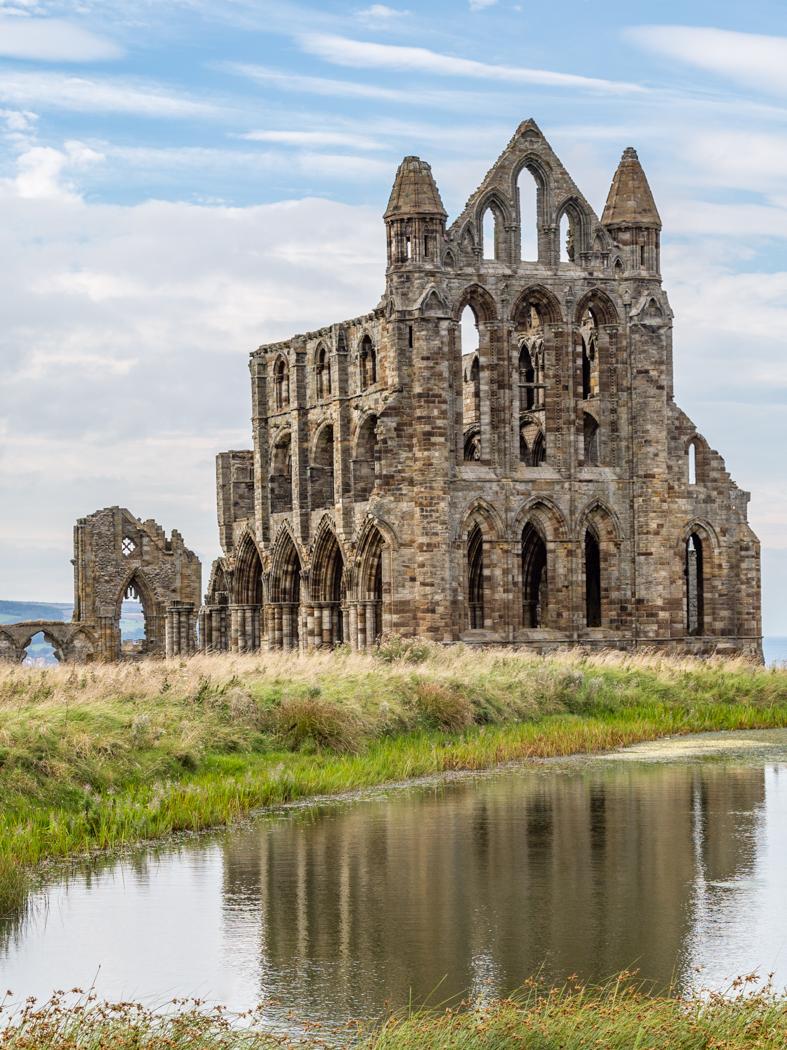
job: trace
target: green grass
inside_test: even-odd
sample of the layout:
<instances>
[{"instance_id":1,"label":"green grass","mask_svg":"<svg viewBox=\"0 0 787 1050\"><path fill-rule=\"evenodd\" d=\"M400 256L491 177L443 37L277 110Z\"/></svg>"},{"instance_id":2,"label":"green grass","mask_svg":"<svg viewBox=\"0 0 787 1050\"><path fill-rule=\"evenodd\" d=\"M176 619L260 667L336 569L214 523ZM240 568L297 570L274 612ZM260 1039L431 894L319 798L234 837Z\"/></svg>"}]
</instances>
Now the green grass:
<instances>
[{"instance_id":1,"label":"green grass","mask_svg":"<svg viewBox=\"0 0 787 1050\"><path fill-rule=\"evenodd\" d=\"M358 1036L350 1045L360 1050L656 1050L783 1050L787 1040L787 1001L767 993L685 998L650 997L624 976L600 989L574 985L558 990L542 990L533 984L517 997L435 1014L418 1014L389 1020L371 1034ZM297 1045L307 1050L330 1045L318 1031L295 1044L264 1032L255 1014L233 1019L219 1009L205 1014L199 1002L182 1003L168 1016L157 1015L135 1004L105 1005L84 998L73 1006L60 997L42 1006L29 1002L1 1032L0 1046L12 1050L136 1050L262 1050Z\"/></svg>"},{"instance_id":2,"label":"green grass","mask_svg":"<svg viewBox=\"0 0 787 1050\"><path fill-rule=\"evenodd\" d=\"M179 663L152 662L101 667L38 669L7 667L0 674L0 911L12 911L24 898L24 872L43 861L227 823L256 808L451 770L479 770L513 760L598 751L674 733L787 726L787 672L756 667L740 661L678 661L613 654L585 657L575 653L544 658L508 653L393 643L372 657L346 653L197 658Z\"/></svg>"}]
</instances>

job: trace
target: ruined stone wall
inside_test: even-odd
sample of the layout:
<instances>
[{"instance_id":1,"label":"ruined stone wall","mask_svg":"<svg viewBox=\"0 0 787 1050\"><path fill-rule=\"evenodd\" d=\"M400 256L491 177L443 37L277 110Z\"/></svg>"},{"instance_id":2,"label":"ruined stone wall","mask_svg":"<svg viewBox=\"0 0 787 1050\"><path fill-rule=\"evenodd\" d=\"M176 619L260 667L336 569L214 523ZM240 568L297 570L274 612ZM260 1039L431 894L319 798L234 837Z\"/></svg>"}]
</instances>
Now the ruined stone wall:
<instances>
[{"instance_id":1,"label":"ruined stone wall","mask_svg":"<svg viewBox=\"0 0 787 1050\"><path fill-rule=\"evenodd\" d=\"M384 297L371 314L261 348L251 356L254 491L234 496L229 466L220 466L220 525L226 553L214 574L203 613L215 648L307 647L345 642L362 649L388 631L448 641L551 646L568 643L760 652L759 547L746 519L747 494L740 491L672 397L672 314L659 271L660 219L635 152L626 150L600 221L532 121L524 123L450 228L430 171L423 161L407 157L400 168L386 215L389 258ZM687 541L702 547L702 624L690 630ZM469 392L460 321L469 306L478 332L478 382ZM519 179L536 179L537 214L521 215ZM529 221L537 229L538 259L521 260L521 236ZM491 210L496 222L494 253L483 242L484 215ZM688 462L692 442L697 454L697 480L689 483ZM229 452L231 463L249 461Z\"/></svg>"}]
</instances>

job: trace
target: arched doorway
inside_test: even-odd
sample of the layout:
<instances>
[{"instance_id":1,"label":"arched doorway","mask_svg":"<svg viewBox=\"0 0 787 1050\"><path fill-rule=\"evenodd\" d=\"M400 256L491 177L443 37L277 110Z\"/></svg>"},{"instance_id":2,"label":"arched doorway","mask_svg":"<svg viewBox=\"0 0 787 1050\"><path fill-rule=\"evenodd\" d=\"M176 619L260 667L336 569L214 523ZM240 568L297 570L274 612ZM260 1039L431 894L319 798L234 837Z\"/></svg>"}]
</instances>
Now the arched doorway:
<instances>
[{"instance_id":1,"label":"arched doorway","mask_svg":"<svg viewBox=\"0 0 787 1050\"><path fill-rule=\"evenodd\" d=\"M705 634L705 592L703 544L701 537L693 531L686 541L685 550L686 610L686 627L688 635L699 636Z\"/></svg>"},{"instance_id":2,"label":"arched doorway","mask_svg":"<svg viewBox=\"0 0 787 1050\"><path fill-rule=\"evenodd\" d=\"M344 560L335 532L326 528L320 536L315 546L311 575L315 622L313 642L316 646L331 647L343 643L345 639L345 621L347 612L346 593L344 579Z\"/></svg>"},{"instance_id":3,"label":"arched doorway","mask_svg":"<svg viewBox=\"0 0 787 1050\"><path fill-rule=\"evenodd\" d=\"M383 610L384 578L383 555L385 547L383 536L377 526L372 526L367 533L362 545L358 566L357 589L357 600L355 608L355 626L357 646L359 649L370 648L377 644L384 631Z\"/></svg>"},{"instance_id":4,"label":"arched doorway","mask_svg":"<svg viewBox=\"0 0 787 1050\"><path fill-rule=\"evenodd\" d=\"M585 529L584 542L585 591L586 601L586 627L599 627L602 623L601 578L601 556L599 539L594 530L589 527Z\"/></svg>"},{"instance_id":5,"label":"arched doorway","mask_svg":"<svg viewBox=\"0 0 787 1050\"><path fill-rule=\"evenodd\" d=\"M300 643L301 560L291 536L286 531L278 542L274 557L274 565L271 581L271 610L273 622L269 635L273 647L288 649L298 648Z\"/></svg>"},{"instance_id":6,"label":"arched doorway","mask_svg":"<svg viewBox=\"0 0 787 1050\"><path fill-rule=\"evenodd\" d=\"M523 624L524 628L538 628L546 625L547 618L548 597L547 582L547 550L544 538L532 522L528 522L523 528L521 542L522 582L522 604Z\"/></svg>"},{"instance_id":7,"label":"arched doorway","mask_svg":"<svg viewBox=\"0 0 787 1050\"><path fill-rule=\"evenodd\" d=\"M474 524L468 534L467 543L468 604L468 621L470 629L484 629L484 565L483 536L479 524Z\"/></svg>"}]
</instances>

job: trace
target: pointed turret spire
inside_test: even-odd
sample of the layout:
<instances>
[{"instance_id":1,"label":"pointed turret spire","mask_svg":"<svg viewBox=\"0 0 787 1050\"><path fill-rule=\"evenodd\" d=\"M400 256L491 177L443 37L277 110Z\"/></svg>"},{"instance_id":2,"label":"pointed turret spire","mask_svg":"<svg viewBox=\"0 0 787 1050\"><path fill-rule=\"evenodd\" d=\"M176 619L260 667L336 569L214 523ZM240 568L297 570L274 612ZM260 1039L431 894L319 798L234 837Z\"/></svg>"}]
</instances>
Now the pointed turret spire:
<instances>
[{"instance_id":1,"label":"pointed turret spire","mask_svg":"<svg viewBox=\"0 0 787 1050\"><path fill-rule=\"evenodd\" d=\"M415 156L408 156L400 163L384 218L387 227L389 268L418 267L432 270L442 266L442 252L447 214L445 210L429 164Z\"/></svg>"},{"instance_id":2,"label":"pointed turret spire","mask_svg":"<svg viewBox=\"0 0 787 1050\"><path fill-rule=\"evenodd\" d=\"M447 217L438 189L433 177L430 165L416 156L408 156L403 159L397 171L389 202L384 216L386 220L394 218L433 215Z\"/></svg>"},{"instance_id":3,"label":"pointed turret spire","mask_svg":"<svg viewBox=\"0 0 787 1050\"><path fill-rule=\"evenodd\" d=\"M629 146L624 151L612 182L602 217L602 222L606 227L634 226L661 229L662 223L647 179L635 149Z\"/></svg>"}]
</instances>

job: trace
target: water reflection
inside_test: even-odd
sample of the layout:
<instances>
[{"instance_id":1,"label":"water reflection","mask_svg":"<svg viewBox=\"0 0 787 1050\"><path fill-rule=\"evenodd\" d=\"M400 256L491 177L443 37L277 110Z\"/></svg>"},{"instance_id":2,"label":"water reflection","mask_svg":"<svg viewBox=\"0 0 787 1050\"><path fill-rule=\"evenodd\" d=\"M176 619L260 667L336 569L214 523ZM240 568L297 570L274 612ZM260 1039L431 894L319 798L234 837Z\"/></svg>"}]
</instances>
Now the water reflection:
<instances>
[{"instance_id":1,"label":"water reflection","mask_svg":"<svg viewBox=\"0 0 787 1050\"><path fill-rule=\"evenodd\" d=\"M281 1010L271 1009L272 1023L291 1009L306 1019L338 1020L376 1016L389 1004L442 1000L468 992L509 991L538 969L557 981L574 972L593 981L632 966L661 988L674 980L684 988L697 979L723 985L726 978L757 966L776 970L778 983L787 985L787 914L782 887L787 848L787 752L777 761L708 758L677 763L601 762L568 764L398 792L364 801L291 812L204 843L124 862L50 889L48 913L35 911L0 959L0 981L20 993L47 993L101 969L96 987L106 996L133 995L159 1003L172 994L204 994L243 1008L261 998L281 1000Z\"/></svg>"}]
</instances>

